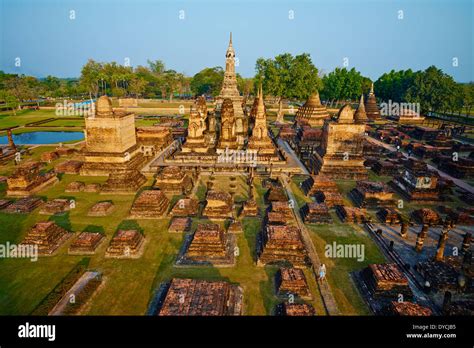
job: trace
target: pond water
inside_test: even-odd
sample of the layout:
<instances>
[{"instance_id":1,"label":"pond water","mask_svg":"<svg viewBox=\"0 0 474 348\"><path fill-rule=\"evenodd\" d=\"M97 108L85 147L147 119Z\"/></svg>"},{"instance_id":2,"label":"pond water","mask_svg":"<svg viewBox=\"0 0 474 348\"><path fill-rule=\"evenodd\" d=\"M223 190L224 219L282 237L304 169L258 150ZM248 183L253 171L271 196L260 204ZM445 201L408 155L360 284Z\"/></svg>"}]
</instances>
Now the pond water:
<instances>
[{"instance_id":1,"label":"pond water","mask_svg":"<svg viewBox=\"0 0 474 348\"><path fill-rule=\"evenodd\" d=\"M35 131L37 132L32 132L13 135L13 139L15 144L19 145L40 144L46 144L61 143L71 141L79 141L84 139L84 132L71 132L39 131ZM8 139L6 135L4 136L0 136L0 144L8 144Z\"/></svg>"}]
</instances>

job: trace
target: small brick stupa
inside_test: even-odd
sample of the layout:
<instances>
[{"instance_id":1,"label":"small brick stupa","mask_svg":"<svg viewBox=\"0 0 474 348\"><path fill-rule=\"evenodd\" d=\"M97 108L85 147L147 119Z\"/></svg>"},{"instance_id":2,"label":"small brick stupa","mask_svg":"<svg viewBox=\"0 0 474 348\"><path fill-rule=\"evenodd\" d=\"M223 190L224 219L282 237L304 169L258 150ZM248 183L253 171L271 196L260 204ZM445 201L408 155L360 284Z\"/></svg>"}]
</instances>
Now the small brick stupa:
<instances>
[{"instance_id":1,"label":"small brick stupa","mask_svg":"<svg viewBox=\"0 0 474 348\"><path fill-rule=\"evenodd\" d=\"M374 92L374 84L372 83L370 92L369 93L368 98L365 105L365 109L367 117L370 120L376 120L381 118L380 110L379 110Z\"/></svg>"},{"instance_id":2,"label":"small brick stupa","mask_svg":"<svg viewBox=\"0 0 474 348\"><path fill-rule=\"evenodd\" d=\"M299 108L296 114L296 121L298 125L308 125L312 127L319 127L323 125L325 120L329 119L330 117L329 113L324 105L321 104L319 93L317 91L311 95L305 103L304 105Z\"/></svg>"}]
</instances>

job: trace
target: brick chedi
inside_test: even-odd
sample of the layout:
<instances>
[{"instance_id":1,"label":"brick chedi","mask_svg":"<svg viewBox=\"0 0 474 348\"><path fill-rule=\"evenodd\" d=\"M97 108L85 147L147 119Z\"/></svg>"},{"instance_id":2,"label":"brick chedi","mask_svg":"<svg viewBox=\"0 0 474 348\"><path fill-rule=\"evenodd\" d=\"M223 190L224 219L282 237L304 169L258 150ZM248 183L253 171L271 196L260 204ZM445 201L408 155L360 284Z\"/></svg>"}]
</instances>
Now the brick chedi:
<instances>
[{"instance_id":1,"label":"brick chedi","mask_svg":"<svg viewBox=\"0 0 474 348\"><path fill-rule=\"evenodd\" d=\"M302 298L311 298L311 296L304 272L302 269L294 268L280 268L280 269L276 276L276 282L279 296L286 296L290 294L296 295Z\"/></svg>"},{"instance_id":2,"label":"brick chedi","mask_svg":"<svg viewBox=\"0 0 474 348\"><path fill-rule=\"evenodd\" d=\"M293 226L266 225L263 229L260 240L258 244L259 251L258 264L262 265L281 262L288 262L295 267L303 267L307 265L307 252L304 246L301 236L300 231L297 227Z\"/></svg>"},{"instance_id":3,"label":"brick chedi","mask_svg":"<svg viewBox=\"0 0 474 348\"><path fill-rule=\"evenodd\" d=\"M254 122L254 126L252 130L252 134L248 142L247 150L256 151L257 155L257 161L261 161L265 162L272 161L278 161L279 157L276 150L275 145L272 140L269 136L266 121L266 116L263 95L263 91L261 86L260 91L258 99L258 103Z\"/></svg>"},{"instance_id":4,"label":"brick chedi","mask_svg":"<svg viewBox=\"0 0 474 348\"><path fill-rule=\"evenodd\" d=\"M248 128L248 121L246 116L242 107L242 97L239 92L235 70L235 51L232 42L232 34L230 34L230 38L228 48L226 52L226 63L223 82L219 96L216 98L217 102L217 112L221 114L221 139L219 147L225 149L226 145L232 145L228 148L242 148L246 140ZM226 114L224 114L224 103L226 98L232 107L226 106ZM225 120L227 120L227 124L223 124ZM231 114L229 110L232 110Z\"/></svg>"},{"instance_id":5,"label":"brick chedi","mask_svg":"<svg viewBox=\"0 0 474 348\"><path fill-rule=\"evenodd\" d=\"M242 288L224 281L216 281L212 282L203 280L185 279L178 279L176 278L171 280L161 305L158 315L163 316L227 316L242 315L243 303Z\"/></svg>"},{"instance_id":6,"label":"brick chedi","mask_svg":"<svg viewBox=\"0 0 474 348\"><path fill-rule=\"evenodd\" d=\"M396 316L430 316L433 314L431 309L412 302L406 301L392 301L388 309L389 313Z\"/></svg>"},{"instance_id":7,"label":"brick chedi","mask_svg":"<svg viewBox=\"0 0 474 348\"><path fill-rule=\"evenodd\" d=\"M77 181L73 181L68 184L65 189L65 192L80 192L84 191L85 185L85 183L83 182Z\"/></svg>"},{"instance_id":8,"label":"brick chedi","mask_svg":"<svg viewBox=\"0 0 474 348\"><path fill-rule=\"evenodd\" d=\"M312 127L319 127L323 125L325 120L329 119L330 117L329 113L324 105L321 104L320 97L318 91L316 91L310 96L303 106L300 107L296 113L296 121L299 126L308 125Z\"/></svg>"},{"instance_id":9,"label":"brick chedi","mask_svg":"<svg viewBox=\"0 0 474 348\"><path fill-rule=\"evenodd\" d=\"M171 216L180 217L184 217L197 216L199 211L199 203L196 199L190 198L180 198L176 203L172 209L170 213Z\"/></svg>"},{"instance_id":10,"label":"brick chedi","mask_svg":"<svg viewBox=\"0 0 474 348\"><path fill-rule=\"evenodd\" d=\"M163 217L167 213L170 204L169 200L162 191L158 190L145 190L139 194L139 195L134 201L130 211L130 217L133 218L150 218L150 219Z\"/></svg>"},{"instance_id":11,"label":"brick chedi","mask_svg":"<svg viewBox=\"0 0 474 348\"><path fill-rule=\"evenodd\" d=\"M417 222L422 224L437 225L441 224L442 222L441 216L438 213L431 209L427 208L421 208L414 211L413 211L411 215L413 219Z\"/></svg>"},{"instance_id":12,"label":"brick chedi","mask_svg":"<svg viewBox=\"0 0 474 348\"><path fill-rule=\"evenodd\" d=\"M354 115L354 119L355 123L359 124L363 124L367 123L368 119L365 109L364 103L364 99L363 95L361 95L360 102L358 107Z\"/></svg>"},{"instance_id":13,"label":"brick chedi","mask_svg":"<svg viewBox=\"0 0 474 348\"><path fill-rule=\"evenodd\" d=\"M164 192L168 194L188 194L192 190L193 186L193 182L191 177L183 171L182 171L180 167L174 166L165 167L157 176L154 187L159 189Z\"/></svg>"},{"instance_id":14,"label":"brick chedi","mask_svg":"<svg viewBox=\"0 0 474 348\"><path fill-rule=\"evenodd\" d=\"M180 233L187 232L190 230L192 221L191 218L187 217L175 217L177 218L173 218L168 229L168 232L173 233Z\"/></svg>"},{"instance_id":15,"label":"brick chedi","mask_svg":"<svg viewBox=\"0 0 474 348\"><path fill-rule=\"evenodd\" d=\"M139 172L145 160L137 144L135 128L135 115L122 110L113 110L111 100L106 96L102 96L97 101L94 115L85 118L85 130L86 146L84 154L84 163L81 169L81 175L108 175L109 178L102 189L105 192L125 193L130 192L135 192L147 179Z\"/></svg>"},{"instance_id":16,"label":"brick chedi","mask_svg":"<svg viewBox=\"0 0 474 348\"><path fill-rule=\"evenodd\" d=\"M11 176L7 180L7 196L13 196L24 197L32 195L51 185L55 184L59 181L55 173L51 172L41 173L40 169L42 165L40 162L30 162L19 166Z\"/></svg>"},{"instance_id":17,"label":"brick chedi","mask_svg":"<svg viewBox=\"0 0 474 348\"><path fill-rule=\"evenodd\" d=\"M322 174L332 178L343 179L362 180L367 179L368 175L367 171L364 166L363 147L363 141L365 134L365 124L355 124L352 107L348 104L341 108L336 122L326 120L323 127L323 133L321 145L310 159L309 164L312 171L317 174Z\"/></svg>"},{"instance_id":18,"label":"brick chedi","mask_svg":"<svg viewBox=\"0 0 474 348\"><path fill-rule=\"evenodd\" d=\"M216 191L208 191L206 198L206 205L203 212L203 216L207 217L211 219L224 219L228 218L233 217L233 201L231 196L228 192Z\"/></svg>"},{"instance_id":19,"label":"brick chedi","mask_svg":"<svg viewBox=\"0 0 474 348\"><path fill-rule=\"evenodd\" d=\"M150 126L146 127L139 127L136 129L137 143L140 148L141 152L146 156L153 156L170 144L172 143L173 139L171 129L167 127L161 126Z\"/></svg>"},{"instance_id":20,"label":"brick chedi","mask_svg":"<svg viewBox=\"0 0 474 348\"><path fill-rule=\"evenodd\" d=\"M196 264L220 266L223 265L230 265L234 263L233 244L234 239L232 235L227 233L217 224L199 224L196 230L192 236L187 246L187 250L182 258L178 258L177 264Z\"/></svg>"},{"instance_id":21,"label":"brick chedi","mask_svg":"<svg viewBox=\"0 0 474 348\"><path fill-rule=\"evenodd\" d=\"M365 106L366 115L369 120L376 120L381 118L380 110L379 109L377 104L376 97L374 91L374 87L373 82L368 96Z\"/></svg>"},{"instance_id":22,"label":"brick chedi","mask_svg":"<svg viewBox=\"0 0 474 348\"><path fill-rule=\"evenodd\" d=\"M248 200L244 202L243 207L241 212L241 216L246 217L255 217L259 216L259 209L256 201L253 197L248 199Z\"/></svg>"},{"instance_id":23,"label":"brick chedi","mask_svg":"<svg viewBox=\"0 0 474 348\"><path fill-rule=\"evenodd\" d=\"M85 231L80 233L77 237L71 244L68 250L68 254L93 254L96 250L99 245L104 239L104 235L100 233L94 232L89 232Z\"/></svg>"},{"instance_id":24,"label":"brick chedi","mask_svg":"<svg viewBox=\"0 0 474 348\"><path fill-rule=\"evenodd\" d=\"M329 213L329 209L325 203L310 202L305 204L300 210L300 213L305 223L332 223L332 219Z\"/></svg>"},{"instance_id":25,"label":"brick chedi","mask_svg":"<svg viewBox=\"0 0 474 348\"><path fill-rule=\"evenodd\" d=\"M118 230L115 234L110 242L109 246L107 247L105 257L124 257L126 258L131 257L131 258L139 256L144 242L144 237L139 231L135 230Z\"/></svg>"},{"instance_id":26,"label":"brick chedi","mask_svg":"<svg viewBox=\"0 0 474 348\"><path fill-rule=\"evenodd\" d=\"M50 220L49 222L40 222L34 225L28 233L24 239L21 244L24 245L29 245L38 246L38 255L50 255L62 245L72 234L67 231Z\"/></svg>"},{"instance_id":27,"label":"brick chedi","mask_svg":"<svg viewBox=\"0 0 474 348\"><path fill-rule=\"evenodd\" d=\"M336 207L336 212L338 216L341 220L342 222L351 223L356 223L360 224L363 223L368 222L367 215L367 213L365 209L353 207L349 207L340 205Z\"/></svg>"},{"instance_id":28,"label":"brick chedi","mask_svg":"<svg viewBox=\"0 0 474 348\"><path fill-rule=\"evenodd\" d=\"M206 104L204 99L204 104L200 101L204 97L199 97L190 108L190 112L188 129L188 133L186 140L181 149L182 153L198 153L205 154L209 152L210 146L210 140L207 134L207 117L208 117Z\"/></svg>"},{"instance_id":29,"label":"brick chedi","mask_svg":"<svg viewBox=\"0 0 474 348\"><path fill-rule=\"evenodd\" d=\"M396 202L393 196L393 192L390 187L386 184L382 182L358 181L355 188L350 192L350 196L356 206L366 208L391 207L395 206Z\"/></svg>"},{"instance_id":30,"label":"brick chedi","mask_svg":"<svg viewBox=\"0 0 474 348\"><path fill-rule=\"evenodd\" d=\"M222 151L228 149L238 149L240 146L237 141L236 127L234 113L233 104L231 99L226 99L222 102L221 111L221 131L218 144L217 149Z\"/></svg>"}]
</instances>

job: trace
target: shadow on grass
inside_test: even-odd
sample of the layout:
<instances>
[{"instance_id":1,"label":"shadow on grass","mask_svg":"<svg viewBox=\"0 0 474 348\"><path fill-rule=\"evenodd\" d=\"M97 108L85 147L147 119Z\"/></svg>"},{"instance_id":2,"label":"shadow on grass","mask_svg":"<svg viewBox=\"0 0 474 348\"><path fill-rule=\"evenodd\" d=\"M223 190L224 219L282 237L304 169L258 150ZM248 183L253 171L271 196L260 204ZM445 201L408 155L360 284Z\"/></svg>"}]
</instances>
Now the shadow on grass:
<instances>
[{"instance_id":1,"label":"shadow on grass","mask_svg":"<svg viewBox=\"0 0 474 348\"><path fill-rule=\"evenodd\" d=\"M83 230L83 232L87 232L98 233L105 235L105 230L103 226L93 225L87 225Z\"/></svg>"},{"instance_id":2,"label":"shadow on grass","mask_svg":"<svg viewBox=\"0 0 474 348\"><path fill-rule=\"evenodd\" d=\"M279 301L276 296L275 285L275 277L278 267L273 265L267 265L263 267L267 275L268 279L267 281L261 281L259 284L260 288L260 292L263 302L267 315L273 315L275 311L275 308Z\"/></svg>"},{"instance_id":3,"label":"shadow on grass","mask_svg":"<svg viewBox=\"0 0 474 348\"><path fill-rule=\"evenodd\" d=\"M137 220L123 220L118 226L115 232L116 232L119 230L136 230L140 232L142 234L144 234L144 229L138 224Z\"/></svg>"},{"instance_id":4,"label":"shadow on grass","mask_svg":"<svg viewBox=\"0 0 474 348\"><path fill-rule=\"evenodd\" d=\"M71 222L69 217L70 213L68 212L65 213L61 215L53 215L49 217L48 221L52 221L56 223L59 226L69 231L72 231L72 227Z\"/></svg>"}]
</instances>

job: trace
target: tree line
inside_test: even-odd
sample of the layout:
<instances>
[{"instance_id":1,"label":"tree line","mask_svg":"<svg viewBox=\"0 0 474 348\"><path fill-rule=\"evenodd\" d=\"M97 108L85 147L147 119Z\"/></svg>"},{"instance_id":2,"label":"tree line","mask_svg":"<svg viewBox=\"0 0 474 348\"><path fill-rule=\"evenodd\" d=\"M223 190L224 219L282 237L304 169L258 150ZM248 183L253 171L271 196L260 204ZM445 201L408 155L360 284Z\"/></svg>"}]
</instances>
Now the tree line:
<instances>
[{"instance_id":1,"label":"tree line","mask_svg":"<svg viewBox=\"0 0 474 348\"><path fill-rule=\"evenodd\" d=\"M223 82L224 71L222 67L206 67L191 77L166 67L162 60L148 61L146 66L130 67L113 62L103 63L91 59L82 67L80 77L76 79L62 79L52 76L41 79L29 76L9 74L0 71L0 100L11 105L24 101L42 98L95 98L104 94L116 97L127 97L160 98L172 101L175 96L188 97L203 95L214 97L219 94ZM369 92L372 81L354 68L338 67L327 74L322 74L313 63L309 54L305 53L295 56L285 53L272 58L260 58L256 61L254 78L244 78L237 73L237 80L240 92L246 97L255 94L261 84L265 95L274 97L280 106L278 115L282 118L282 105L284 100L304 102L314 91L319 91L322 101L357 101L361 95ZM422 112L469 113L474 105L474 83L464 84L456 83L452 77L436 67L432 66L423 71L402 70L398 71L393 70L380 76L374 83L376 96L380 101L407 102L420 103Z\"/></svg>"}]
</instances>

